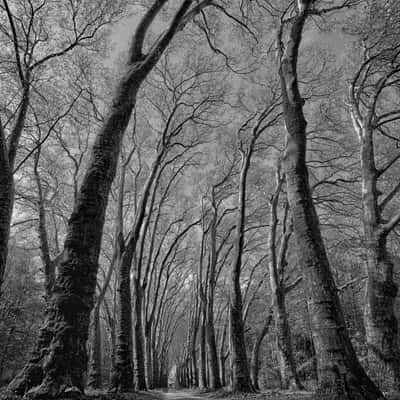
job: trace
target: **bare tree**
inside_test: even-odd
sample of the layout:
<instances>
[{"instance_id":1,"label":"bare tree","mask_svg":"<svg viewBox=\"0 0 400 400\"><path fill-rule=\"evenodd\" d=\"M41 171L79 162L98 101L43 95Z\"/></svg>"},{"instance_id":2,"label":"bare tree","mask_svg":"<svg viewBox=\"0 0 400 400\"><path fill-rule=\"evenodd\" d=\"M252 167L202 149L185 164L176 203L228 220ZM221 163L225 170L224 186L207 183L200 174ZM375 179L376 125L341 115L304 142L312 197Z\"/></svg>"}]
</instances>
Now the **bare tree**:
<instances>
[{"instance_id":1,"label":"bare tree","mask_svg":"<svg viewBox=\"0 0 400 400\"><path fill-rule=\"evenodd\" d=\"M396 227L400 221L400 213L390 213L390 206L400 189L400 183L391 188L384 182L400 157L397 147L399 140L394 133L396 127L394 123L400 119L400 109L394 101L388 99L394 96L398 97L398 82L400 75L400 50L396 40L400 28L397 22L391 23L393 14L398 15L400 11L397 3L390 2L386 4L368 4L366 20L374 19L374 23L364 22L369 26L360 26L361 42L363 51L362 58L350 86L350 111L355 131L359 140L362 183L362 198L363 214L362 219L364 234L363 240L366 258L367 290L364 319L368 349L369 363L375 377L384 376L388 384L385 388L398 390L400 386L400 352L398 344L398 323L395 312L395 301L398 289L394 276L394 263L388 247L388 236ZM396 144L396 153L391 152L384 162L380 162L380 148L389 149L390 144Z\"/></svg>"},{"instance_id":2,"label":"bare tree","mask_svg":"<svg viewBox=\"0 0 400 400\"><path fill-rule=\"evenodd\" d=\"M287 144L284 159L284 165L288 198L293 220L293 227L298 247L301 251L300 260L307 290L307 299L310 312L314 342L318 362L319 384L319 392L321 396L332 396L343 399L358 397L370 399L382 399L383 395L366 374L359 362L349 338L336 288L321 235L318 218L311 195L306 158L306 129L307 123L303 112L304 102L299 90L297 65L304 26L310 16L324 13L328 10L318 10L314 1L299 1L292 11L293 16L282 21L279 38L279 71L283 101L283 111L287 133ZM340 7L351 6L350 2L343 2ZM284 39L284 28L288 30L286 39Z\"/></svg>"},{"instance_id":3,"label":"bare tree","mask_svg":"<svg viewBox=\"0 0 400 400\"><path fill-rule=\"evenodd\" d=\"M108 114L93 146L91 159L81 185L69 223L63 253L49 306L49 310L40 337L40 351L36 353L22 372L9 386L11 390L21 393L29 391L31 396L57 397L63 392L70 390L79 392L83 390L83 378L86 367L86 342L88 337L89 317L93 305L99 254L108 195L115 173L121 142L135 104L137 93L142 83L157 62L177 31L193 16L192 1L183 1L169 27L154 44L147 54L143 54L143 43L147 32L151 23L167 1L154 1L138 25L128 55L128 61L125 72L118 85ZM195 10L201 5L197 3Z\"/></svg>"}]
</instances>

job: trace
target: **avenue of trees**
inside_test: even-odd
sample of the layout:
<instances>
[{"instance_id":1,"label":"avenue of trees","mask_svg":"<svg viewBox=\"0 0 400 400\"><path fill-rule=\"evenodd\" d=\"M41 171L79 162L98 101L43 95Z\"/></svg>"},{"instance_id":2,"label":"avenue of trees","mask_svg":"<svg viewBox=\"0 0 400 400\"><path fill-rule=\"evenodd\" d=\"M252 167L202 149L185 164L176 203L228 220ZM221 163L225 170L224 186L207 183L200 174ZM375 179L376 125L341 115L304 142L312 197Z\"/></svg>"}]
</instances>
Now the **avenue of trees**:
<instances>
[{"instance_id":1,"label":"avenue of trees","mask_svg":"<svg viewBox=\"0 0 400 400\"><path fill-rule=\"evenodd\" d=\"M0 384L7 393L32 399L50 399L106 390L116 394L169 387L252 393L272 388L314 392L317 399L383 400L387 393L400 393L400 354L398 323L400 166L400 5L397 0L178 0L115 1L103 0L1 0L0 5L0 83L3 95L0 100Z\"/></svg>"}]
</instances>

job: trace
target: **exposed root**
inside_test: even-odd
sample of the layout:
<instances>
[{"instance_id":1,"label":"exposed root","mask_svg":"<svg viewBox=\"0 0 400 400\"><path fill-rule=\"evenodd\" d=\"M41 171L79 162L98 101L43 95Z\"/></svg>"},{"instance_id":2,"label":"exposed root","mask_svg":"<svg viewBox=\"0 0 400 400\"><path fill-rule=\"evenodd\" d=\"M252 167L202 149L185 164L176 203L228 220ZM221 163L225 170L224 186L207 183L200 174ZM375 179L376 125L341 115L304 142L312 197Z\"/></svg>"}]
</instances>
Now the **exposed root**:
<instances>
[{"instance_id":1,"label":"exposed root","mask_svg":"<svg viewBox=\"0 0 400 400\"><path fill-rule=\"evenodd\" d=\"M8 386L8 391L18 395L22 395L29 391L32 388L38 386L42 382L43 378L43 371L42 366L38 364L28 363L24 368L10 383Z\"/></svg>"}]
</instances>

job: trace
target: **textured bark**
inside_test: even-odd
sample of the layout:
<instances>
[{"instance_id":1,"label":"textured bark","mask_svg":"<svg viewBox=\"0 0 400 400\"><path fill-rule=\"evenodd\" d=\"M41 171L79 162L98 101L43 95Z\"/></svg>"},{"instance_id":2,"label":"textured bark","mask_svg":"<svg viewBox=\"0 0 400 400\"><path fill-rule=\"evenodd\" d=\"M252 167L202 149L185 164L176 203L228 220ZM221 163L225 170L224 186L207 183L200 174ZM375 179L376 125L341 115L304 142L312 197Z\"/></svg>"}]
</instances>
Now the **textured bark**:
<instances>
[{"instance_id":1,"label":"textured bark","mask_svg":"<svg viewBox=\"0 0 400 400\"><path fill-rule=\"evenodd\" d=\"M297 60L304 24L308 15L311 1L304 1L298 13L291 21L289 36L284 52L281 56L280 71L284 116L287 132L287 146L284 159L288 198L292 214L294 231L299 249L301 249L300 262L306 283L308 304L311 317L311 325L318 363L319 386L318 391L319 398L340 399L364 399L369 400L384 399L383 395L366 374L358 361L346 328L340 303L322 239L318 219L311 195L306 162L306 122L303 112L303 100L300 95L297 78Z\"/></svg>"},{"instance_id":2,"label":"textured bark","mask_svg":"<svg viewBox=\"0 0 400 400\"><path fill-rule=\"evenodd\" d=\"M220 379L222 387L226 386L226 371L225 364L227 356L225 354L225 345L227 326L227 320L224 325L224 326L221 337L221 342L219 348L219 361Z\"/></svg>"},{"instance_id":3,"label":"textured bark","mask_svg":"<svg viewBox=\"0 0 400 400\"><path fill-rule=\"evenodd\" d=\"M231 269L230 286L230 336L231 352L232 374L232 390L240 392L253 392L254 390L251 382L250 373L247 357L244 334L243 307L240 280L244 242L244 237L246 189L247 174L249 169L252 150L252 144L245 155L242 151L242 161L239 188L237 217L235 247ZM254 139L251 143L254 144Z\"/></svg>"},{"instance_id":4,"label":"textured bark","mask_svg":"<svg viewBox=\"0 0 400 400\"><path fill-rule=\"evenodd\" d=\"M145 324L145 333L144 337L145 341L145 366L146 380L147 388L149 389L153 389L154 387L153 367L152 362L152 349L151 336L152 324L151 324L147 322Z\"/></svg>"},{"instance_id":5,"label":"textured bark","mask_svg":"<svg viewBox=\"0 0 400 400\"><path fill-rule=\"evenodd\" d=\"M116 317L116 338L115 361L113 368L111 380L111 390L121 392L127 392L134 390L133 371L133 346L132 339L133 335L132 326L131 282L130 271L132 260L132 254L129 252L123 252L122 257L118 265L118 279Z\"/></svg>"},{"instance_id":6,"label":"textured bark","mask_svg":"<svg viewBox=\"0 0 400 400\"><path fill-rule=\"evenodd\" d=\"M281 385L283 389L289 389L298 390L302 388L297 372L291 344L291 336L285 302L286 289L284 285L284 276L285 268L287 263L286 256L288 245L292 230L287 228L287 208L285 208L284 215L282 219L282 229L281 242L278 254L277 247L278 210L278 205L283 182L279 165L277 173L277 177L276 188L271 200L271 211L270 226L269 249L270 256L269 267L269 271L271 294L272 304L274 315L276 338L280 364Z\"/></svg>"},{"instance_id":7,"label":"textured bark","mask_svg":"<svg viewBox=\"0 0 400 400\"><path fill-rule=\"evenodd\" d=\"M259 358L260 350L262 342L269 330L270 325L272 321L273 314L272 307L268 314L263 327L257 336L252 349L250 366L251 378L253 386L256 391L260 390L258 379L259 375L259 369L260 365Z\"/></svg>"},{"instance_id":8,"label":"textured bark","mask_svg":"<svg viewBox=\"0 0 400 400\"><path fill-rule=\"evenodd\" d=\"M41 180L38 167L40 156L40 147L34 155L34 173L37 189L38 199L37 203L39 220L38 229L41 257L45 275L45 295L46 299L50 299L55 280L56 271L55 270L56 260L52 260L50 254L50 249L47 232L46 221L46 214Z\"/></svg>"},{"instance_id":9,"label":"textured bark","mask_svg":"<svg viewBox=\"0 0 400 400\"><path fill-rule=\"evenodd\" d=\"M146 390L147 388L145 376L145 352L143 332L142 306L143 298L143 293L139 278L135 278L135 282L134 287L135 287L134 300L135 303L134 310L135 319L134 324L134 368L135 388L138 390Z\"/></svg>"},{"instance_id":10,"label":"textured bark","mask_svg":"<svg viewBox=\"0 0 400 400\"><path fill-rule=\"evenodd\" d=\"M202 303L201 308L200 324L199 335L199 348L200 346L199 354L199 388L204 389L208 387L207 377L207 373L206 368L207 370L206 355L206 319L204 307Z\"/></svg>"},{"instance_id":11,"label":"textured bark","mask_svg":"<svg viewBox=\"0 0 400 400\"><path fill-rule=\"evenodd\" d=\"M89 322L95 293L99 254L106 208L111 185L115 175L117 162L123 135L128 125L140 85L159 59L176 32L183 17L191 5L191 1L184 1L166 33L160 39L148 55L144 56L131 51L127 68L116 90L109 112L93 146L91 158L74 205L74 209L68 223L66 239L64 245L63 256L59 263L58 274L49 304L46 320L39 340L42 344L40 358L33 359L15 380L10 385L10 389L21 393L25 392L35 385L40 384L29 391L29 396L36 398L58 398L62 392L83 392L84 376L87 364L86 343L88 338ZM33 380L28 372L32 370L31 365L35 366L37 379ZM41 371L43 379L38 379ZM139 24L139 31L144 28Z\"/></svg>"},{"instance_id":12,"label":"textured bark","mask_svg":"<svg viewBox=\"0 0 400 400\"><path fill-rule=\"evenodd\" d=\"M23 92L15 124L10 134L8 146L2 123L0 122L0 298L7 261L8 253L8 246L10 231L10 226L12 217L14 201L14 180L13 173L17 150L24 127L30 99L30 74L28 70L23 78L22 85Z\"/></svg>"},{"instance_id":13,"label":"textured bark","mask_svg":"<svg viewBox=\"0 0 400 400\"><path fill-rule=\"evenodd\" d=\"M88 335L90 312L92 308L98 266L97 262L100 248L103 224L108 195L115 172L121 138L128 123L133 106L136 93L136 86L123 81L117 92L116 97L106 122L97 137L92 152L92 158L85 176L68 225L67 237L64 244L63 256L59 264L58 274L49 304L46 321L39 340L41 344L41 359L34 358L35 364L42 363L45 355L47 361L42 365L44 376L41 385L33 390L32 396L55 398L64 388L75 387L83 391L83 377L87 361L87 357L85 348ZM26 383L22 377L23 392L31 385ZM17 391L22 391L12 383L10 387Z\"/></svg>"},{"instance_id":14,"label":"textured bark","mask_svg":"<svg viewBox=\"0 0 400 400\"><path fill-rule=\"evenodd\" d=\"M98 389L102 387L102 346L100 320L100 309L97 303L93 310L92 315L92 328L91 326L92 336L91 345L89 358L88 373L87 386L92 389Z\"/></svg>"},{"instance_id":15,"label":"textured bark","mask_svg":"<svg viewBox=\"0 0 400 400\"><path fill-rule=\"evenodd\" d=\"M383 223L378 203L378 193L377 184L378 172L375 165L375 160L372 129L364 129L360 135L362 175L362 188L364 243L365 248L367 277L366 294L366 300L364 312L364 321L368 351L368 355L370 370L376 380L381 381L386 390L400 390L400 353L398 343L398 323L395 313L395 301L399 286L394 281L393 270L394 266L387 249L387 236L389 232L382 228Z\"/></svg>"},{"instance_id":16,"label":"textured bark","mask_svg":"<svg viewBox=\"0 0 400 400\"><path fill-rule=\"evenodd\" d=\"M218 357L214 324L214 297L216 282L217 254L216 246L217 234L217 213L215 201L214 188L212 191L212 219L210 229L210 263L208 276L207 301L206 326L206 332L208 349L209 367L209 388L216 390L222 388L219 372Z\"/></svg>"},{"instance_id":17,"label":"textured bark","mask_svg":"<svg viewBox=\"0 0 400 400\"><path fill-rule=\"evenodd\" d=\"M8 160L5 135L0 120L0 198L0 298L1 296L1 290L3 282L7 260L8 252L8 244L10 232L10 226L12 215L14 195L14 186L12 168Z\"/></svg>"}]
</instances>

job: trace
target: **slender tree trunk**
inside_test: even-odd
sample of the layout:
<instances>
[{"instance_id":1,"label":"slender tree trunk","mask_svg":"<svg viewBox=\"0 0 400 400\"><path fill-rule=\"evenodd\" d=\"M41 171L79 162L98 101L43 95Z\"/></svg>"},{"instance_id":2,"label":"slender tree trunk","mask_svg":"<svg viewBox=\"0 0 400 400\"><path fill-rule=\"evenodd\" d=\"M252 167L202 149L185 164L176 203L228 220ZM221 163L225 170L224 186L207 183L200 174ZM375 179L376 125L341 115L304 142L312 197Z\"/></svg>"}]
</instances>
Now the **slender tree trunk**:
<instances>
[{"instance_id":1,"label":"slender tree trunk","mask_svg":"<svg viewBox=\"0 0 400 400\"><path fill-rule=\"evenodd\" d=\"M207 373L206 368L207 370L206 357L206 319L205 315L204 304L201 304L200 328L199 343L200 350L199 353L199 389L203 389L207 388Z\"/></svg>"},{"instance_id":2,"label":"slender tree trunk","mask_svg":"<svg viewBox=\"0 0 400 400\"><path fill-rule=\"evenodd\" d=\"M272 305L274 314L277 349L279 353L281 381L282 389L293 389L298 390L303 388L297 373L295 361L292 350L290 329L288 319L285 302L286 293L286 289L283 283L284 279L284 273L287 262L286 255L289 241L291 234L291 230L286 228L287 222L287 208L285 208L285 213L282 219L282 234L279 252L277 252L277 232L279 219L278 218L278 205L283 182L283 177L280 172L280 165L278 165L276 189L272 197L271 202L270 234L269 241L269 250L270 254L269 269Z\"/></svg>"},{"instance_id":3,"label":"slender tree trunk","mask_svg":"<svg viewBox=\"0 0 400 400\"><path fill-rule=\"evenodd\" d=\"M369 400L384 399L383 395L368 377L358 361L347 331L340 303L320 231L318 219L311 194L306 163L306 122L303 112L303 100L300 94L297 79L297 58L304 25L312 1L303 1L301 8L291 22L291 27L285 51L281 56L280 73L285 123L288 135L284 161L288 198L293 220L293 226L298 248L301 249L300 260L306 284L313 336L318 360L319 387L318 391L320 398L344 400L349 399L364 399Z\"/></svg>"},{"instance_id":4,"label":"slender tree trunk","mask_svg":"<svg viewBox=\"0 0 400 400\"><path fill-rule=\"evenodd\" d=\"M219 373L218 357L214 324L214 297L216 281L216 275L217 257L216 246L217 234L216 230L217 218L217 212L215 203L214 188L212 189L212 209L213 215L210 230L210 266L208 276L207 304L206 323L206 330L208 350L209 366L209 373L210 377L209 382L209 388L216 390L221 388L221 383Z\"/></svg>"},{"instance_id":5,"label":"slender tree trunk","mask_svg":"<svg viewBox=\"0 0 400 400\"><path fill-rule=\"evenodd\" d=\"M225 342L226 338L227 322L225 322L225 323L221 337L221 341L219 349L219 362L220 378L221 384L224 388L226 385L226 371L225 364L226 360L225 351Z\"/></svg>"},{"instance_id":6,"label":"slender tree trunk","mask_svg":"<svg viewBox=\"0 0 400 400\"><path fill-rule=\"evenodd\" d=\"M266 319L263 327L259 334L258 334L254 343L251 355L251 364L250 362L251 370L251 375L252 383L256 391L260 390L259 383L259 357L261 345L263 340L267 334L269 330L270 325L272 321L273 313L271 308Z\"/></svg>"},{"instance_id":7,"label":"slender tree trunk","mask_svg":"<svg viewBox=\"0 0 400 400\"><path fill-rule=\"evenodd\" d=\"M154 387L156 388L160 386L159 377L159 363L158 358L155 341L155 329L153 330L152 341L152 359L153 371L153 375Z\"/></svg>"},{"instance_id":8,"label":"slender tree trunk","mask_svg":"<svg viewBox=\"0 0 400 400\"><path fill-rule=\"evenodd\" d=\"M145 324L145 352L146 350L145 359L146 380L147 388L149 389L153 389L154 387L153 371L152 358L152 350L151 336L152 324L147 322Z\"/></svg>"},{"instance_id":9,"label":"slender tree trunk","mask_svg":"<svg viewBox=\"0 0 400 400\"><path fill-rule=\"evenodd\" d=\"M14 200L14 168L15 160L20 139L24 128L30 100L30 74L28 70L22 84L23 92L15 125L11 132L8 144L6 139L6 135L1 121L0 122L0 298L1 296L8 254L8 245L10 233L10 228L13 210Z\"/></svg>"},{"instance_id":10,"label":"slender tree trunk","mask_svg":"<svg viewBox=\"0 0 400 400\"><path fill-rule=\"evenodd\" d=\"M238 206L235 251L231 268L230 301L230 335L231 351L232 373L232 390L240 392L253 392L254 390L251 381L244 336L244 326L242 296L240 282L240 278L242 263L242 258L244 243L244 231L246 207L245 205L246 199L246 187L247 175L250 164L252 149L251 146L246 153L242 152L242 161L239 187Z\"/></svg>"},{"instance_id":11,"label":"slender tree trunk","mask_svg":"<svg viewBox=\"0 0 400 400\"><path fill-rule=\"evenodd\" d=\"M45 274L45 296L46 300L50 299L55 280L56 273L55 268L56 260L52 260L50 254L50 250L47 232L46 219L46 214L41 180L38 167L40 158L40 146L34 156L34 174L37 188L38 200L37 206L38 208L38 217L39 221L38 226L38 230L40 245L40 250L42 262Z\"/></svg>"},{"instance_id":12,"label":"slender tree trunk","mask_svg":"<svg viewBox=\"0 0 400 400\"><path fill-rule=\"evenodd\" d=\"M135 281L134 288L135 286L134 299L135 304L134 309L135 320L134 323L134 370L135 386L137 390L147 390L145 375L145 351L143 333L142 305L143 299L143 294L141 285L140 280L135 278Z\"/></svg>"},{"instance_id":13,"label":"slender tree trunk","mask_svg":"<svg viewBox=\"0 0 400 400\"><path fill-rule=\"evenodd\" d=\"M296 366L292 350L290 331L285 304L285 297L282 289L278 289L275 293L274 312L277 345L280 357L280 361L281 369L280 367L282 388L285 389L299 390L303 388L297 373Z\"/></svg>"}]
</instances>

